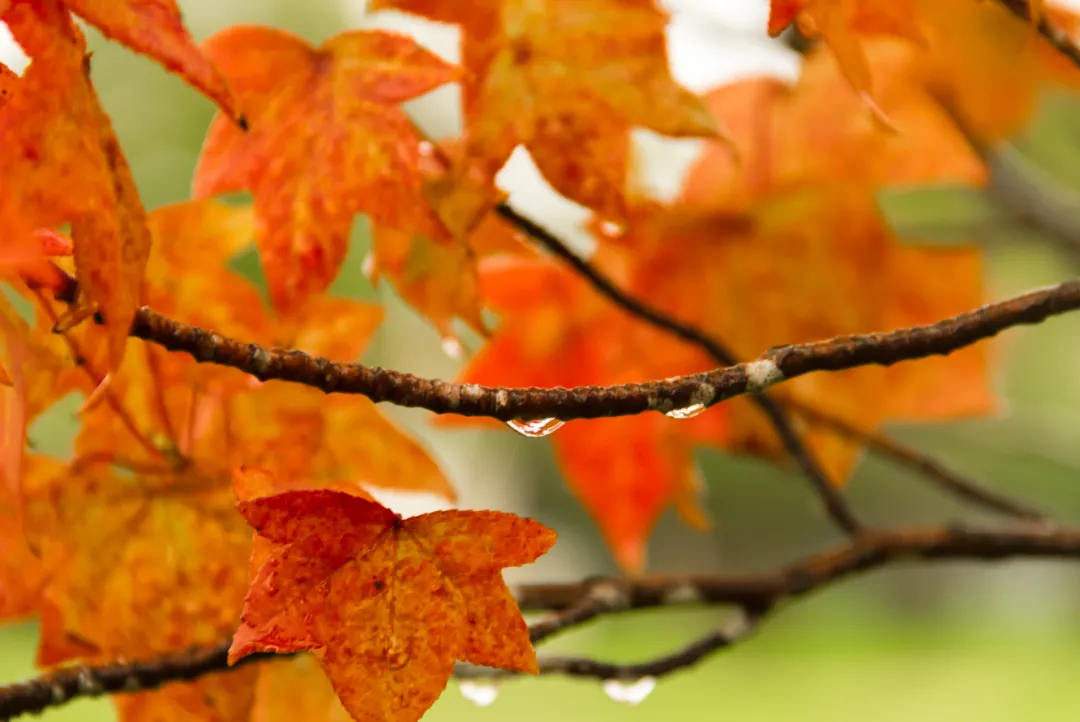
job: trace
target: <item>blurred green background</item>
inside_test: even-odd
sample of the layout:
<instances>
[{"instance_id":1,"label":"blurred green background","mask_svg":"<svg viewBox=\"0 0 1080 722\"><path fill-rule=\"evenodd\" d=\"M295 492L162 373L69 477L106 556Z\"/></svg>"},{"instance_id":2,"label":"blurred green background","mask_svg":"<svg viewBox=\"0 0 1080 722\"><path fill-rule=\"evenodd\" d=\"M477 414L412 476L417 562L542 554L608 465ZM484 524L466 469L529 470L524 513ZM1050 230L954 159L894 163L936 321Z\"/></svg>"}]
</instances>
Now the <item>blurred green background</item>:
<instances>
[{"instance_id":1,"label":"blurred green background","mask_svg":"<svg viewBox=\"0 0 1080 722\"><path fill-rule=\"evenodd\" d=\"M608 699L597 683L549 679L508 682L493 707L478 709L450 689L425 720L502 719L641 720L645 719L856 720L1074 720L1080 718L1080 614L1080 563L1007 562L991 565L952 564L891 570L844 582L781 613L752 640L689 671L665 678L643 704L629 709ZM1037 327L1012 330L996 345L1002 360L999 388L1008 405L1000 418L933 426L889 428L890 433L996 488L1005 489L1067 521L1080 522L1080 444L1076 443L1080 421L1080 330L1076 316L1066 316ZM657 572L762 570L836 540L801 478L757 462L703 450L700 455L716 529L712 535L693 534L668 514L657 527L650 549L650 569ZM563 485L546 442L493 432L441 432L428 427L426 413L393 408L384 410L425 438L461 492L463 507L494 507L533 515L560 531L560 544L536 565L507 574L511 581L574 579L615 570L593 524ZM198 148L213 112L211 104L153 63L94 37L94 74L149 208L186 199ZM987 297L995 298L1061 280L1075 273L1074 256L1031 229L1010 221L969 192L939 191L884 198L900 229L915 236L984 242L988 261ZM360 271L367 244L362 221L337 293L382 299L389 314L365 360L428 376L452 377L461 364L441 354L438 336L397 299L385 284L374 290ZM724 618L720 610L636 615L601 622L544 648L615 660L640 660L674 649ZM909 474L870 457L861 464L849 489L852 501L869 519L890 524L961 519L993 520L963 508ZM321 0L304 1L183 2L189 24L200 38L231 22L262 22L288 28L314 41L359 22L358 4ZM1019 143L1058 183L1080 185L1080 142L1075 104L1055 99ZM31 677L36 627L31 623L0 629L0 683ZM69 398L32 428L33 440L43 449L67 453L77 400ZM441 92L410 105L421 124L443 134L457 127L447 108L453 93ZM44 715L43 720L113 720L108 701L84 701ZM569 227L575 218L560 216L542 199L520 205L554 228ZM418 33L444 48L452 46L443 30L420 25Z\"/></svg>"}]
</instances>

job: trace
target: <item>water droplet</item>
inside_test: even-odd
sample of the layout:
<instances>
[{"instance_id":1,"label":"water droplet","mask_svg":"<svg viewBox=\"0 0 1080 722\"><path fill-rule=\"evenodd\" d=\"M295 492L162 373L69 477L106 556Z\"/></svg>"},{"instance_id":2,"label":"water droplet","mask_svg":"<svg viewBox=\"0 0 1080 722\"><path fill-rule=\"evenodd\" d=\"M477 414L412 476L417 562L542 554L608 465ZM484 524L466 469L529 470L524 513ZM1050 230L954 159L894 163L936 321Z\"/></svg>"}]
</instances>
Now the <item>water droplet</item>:
<instances>
[{"instance_id":1,"label":"water droplet","mask_svg":"<svg viewBox=\"0 0 1080 722\"><path fill-rule=\"evenodd\" d=\"M441 339L440 343L443 353L452 359L458 360L462 357L464 350L460 341L452 336L448 336Z\"/></svg>"},{"instance_id":2,"label":"water droplet","mask_svg":"<svg viewBox=\"0 0 1080 722\"><path fill-rule=\"evenodd\" d=\"M495 702L498 696L499 690L496 684L489 682L483 682L471 680L462 680L459 684L459 688L461 693L464 697L475 705L481 707L486 707Z\"/></svg>"},{"instance_id":3,"label":"water droplet","mask_svg":"<svg viewBox=\"0 0 1080 722\"><path fill-rule=\"evenodd\" d=\"M699 415L705 411L707 407L703 404L698 403L682 408L676 409L666 413L666 416L675 419L687 419L695 417Z\"/></svg>"},{"instance_id":4,"label":"water droplet","mask_svg":"<svg viewBox=\"0 0 1080 722\"><path fill-rule=\"evenodd\" d=\"M430 156L434 151L434 145L430 141L424 140L420 141L417 147L419 154L423 156Z\"/></svg>"},{"instance_id":5,"label":"water droplet","mask_svg":"<svg viewBox=\"0 0 1080 722\"><path fill-rule=\"evenodd\" d=\"M522 435L531 438L541 438L549 435L564 425L564 421L554 418L545 418L547 419L524 420L512 420L506 423L508 426Z\"/></svg>"},{"instance_id":6,"label":"water droplet","mask_svg":"<svg viewBox=\"0 0 1080 722\"><path fill-rule=\"evenodd\" d=\"M603 684L603 689L609 698L620 703L630 705L636 705L644 701L655 688L657 680L651 676L647 676L635 681L612 679L606 680Z\"/></svg>"}]
</instances>

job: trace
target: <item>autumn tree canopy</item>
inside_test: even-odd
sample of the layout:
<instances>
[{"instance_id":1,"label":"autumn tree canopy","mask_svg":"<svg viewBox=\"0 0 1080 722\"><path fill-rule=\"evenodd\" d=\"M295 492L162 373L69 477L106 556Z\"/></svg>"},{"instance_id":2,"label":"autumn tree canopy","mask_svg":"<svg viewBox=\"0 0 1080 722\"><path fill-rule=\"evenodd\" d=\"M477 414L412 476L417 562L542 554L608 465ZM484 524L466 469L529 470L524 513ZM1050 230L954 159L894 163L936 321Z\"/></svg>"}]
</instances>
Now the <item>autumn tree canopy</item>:
<instances>
[{"instance_id":1,"label":"autumn tree canopy","mask_svg":"<svg viewBox=\"0 0 1080 722\"><path fill-rule=\"evenodd\" d=\"M1001 359L980 342L1007 328L1080 308L1077 280L1007 300L988 298L980 247L901 236L880 207L881 191L945 183L982 189L991 181L991 153L1030 122L1043 95L1080 89L1079 19L1040 0L771 0L767 32L805 52L798 81L750 77L697 96L672 78L664 39L669 15L656 0L376 0L373 10L397 10L460 28L460 64L449 63L406 34L349 28L314 45L283 28L237 24L196 43L175 0L0 0L0 18L31 61L20 75L0 64L0 620L39 619L41 679L0 689L0 719L79 697L113 692L123 721L325 719L342 706L355 721L415 722L455 676L560 672L616 682L614 696L647 693L651 680L737 642L786 600L896 558L1080 557L1080 531L1047 524L1041 512L987 490L878 433L887 421L932 422L993 414L1004 405L992 380ZM456 487L426 446L384 415L378 403L426 408L442 426L484 425L550 441L566 483L594 520L625 577L508 589L501 570L533 562L556 544L556 533L539 521L500 511L454 510L406 517L372 499L369 488L431 492L453 502ZM846 542L797 561L774 576L652 578L645 548L657 518L671 506L690 527L708 532L694 450L705 445L789 465L804 476ZM186 201L147 210L95 84L85 25L177 75L216 104ZM387 283L447 341L462 327L483 338L456 380L428 379L356 362L384 318L379 305L331 296L358 215L372 223L371 281ZM735 604L743 615L690 648L636 666L538 657L533 644L608 613L682 604ZM919 469L931 482L1012 519L1005 529L872 529L846 501L843 490L865 447ZM590 210L595 250L586 258L509 203L495 177L520 146L556 192ZM676 197L661 200L644 192L633 129L705 142ZM27 445L27 425L71 392L83 396L73 457L56 459ZM455 138L426 138L402 104L451 83L462 89L463 133ZM234 257L255 247L269 297L233 268ZM528 625L522 611L551 612Z\"/></svg>"}]
</instances>

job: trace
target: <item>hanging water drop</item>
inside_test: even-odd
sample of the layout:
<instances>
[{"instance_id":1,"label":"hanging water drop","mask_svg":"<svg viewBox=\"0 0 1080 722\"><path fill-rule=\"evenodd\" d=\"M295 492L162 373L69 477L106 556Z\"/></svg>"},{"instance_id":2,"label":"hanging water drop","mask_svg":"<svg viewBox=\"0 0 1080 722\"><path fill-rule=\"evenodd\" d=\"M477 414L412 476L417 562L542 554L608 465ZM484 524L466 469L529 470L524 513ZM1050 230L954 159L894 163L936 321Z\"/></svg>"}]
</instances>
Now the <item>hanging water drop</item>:
<instances>
[{"instance_id":1,"label":"hanging water drop","mask_svg":"<svg viewBox=\"0 0 1080 722\"><path fill-rule=\"evenodd\" d=\"M420 155L425 156L429 156L433 154L435 149L433 144L429 141L423 140L418 143L417 149Z\"/></svg>"},{"instance_id":2,"label":"hanging water drop","mask_svg":"<svg viewBox=\"0 0 1080 722\"><path fill-rule=\"evenodd\" d=\"M464 351L462 344L458 339L452 336L445 336L440 341L441 349L445 355L452 359L457 360L461 359Z\"/></svg>"},{"instance_id":3,"label":"hanging water drop","mask_svg":"<svg viewBox=\"0 0 1080 722\"><path fill-rule=\"evenodd\" d=\"M478 707L486 707L495 702L498 696L499 690L496 684L489 682L484 682L469 680L462 680L459 684L459 688L462 695L468 700Z\"/></svg>"},{"instance_id":4,"label":"hanging water drop","mask_svg":"<svg viewBox=\"0 0 1080 722\"><path fill-rule=\"evenodd\" d=\"M703 404L697 403L689 406L672 410L665 415L674 419L687 419L695 417L704 412L708 408Z\"/></svg>"},{"instance_id":5,"label":"hanging water drop","mask_svg":"<svg viewBox=\"0 0 1080 722\"><path fill-rule=\"evenodd\" d=\"M508 426L522 435L531 438L541 438L549 435L564 425L564 421L554 418L548 418L544 419L524 420L517 419L506 422Z\"/></svg>"},{"instance_id":6,"label":"hanging water drop","mask_svg":"<svg viewBox=\"0 0 1080 722\"><path fill-rule=\"evenodd\" d=\"M629 705L637 705L646 699L656 686L656 679L650 675L634 681L611 679L604 681L603 688L608 697L617 702Z\"/></svg>"}]
</instances>

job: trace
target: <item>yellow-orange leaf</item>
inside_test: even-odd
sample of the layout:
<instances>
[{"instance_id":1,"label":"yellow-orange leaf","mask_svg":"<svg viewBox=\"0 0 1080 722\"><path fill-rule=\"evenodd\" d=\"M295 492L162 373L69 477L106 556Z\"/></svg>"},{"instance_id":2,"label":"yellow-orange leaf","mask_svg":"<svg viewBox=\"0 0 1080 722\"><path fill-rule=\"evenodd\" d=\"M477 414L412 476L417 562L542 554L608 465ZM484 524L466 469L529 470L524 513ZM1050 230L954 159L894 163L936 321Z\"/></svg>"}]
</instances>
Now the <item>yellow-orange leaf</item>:
<instances>
[{"instance_id":1,"label":"yellow-orange leaf","mask_svg":"<svg viewBox=\"0 0 1080 722\"><path fill-rule=\"evenodd\" d=\"M259 535L275 544L253 577L230 653L231 662L256 651L315 651L345 708L358 721L416 722L443 690L457 660L529 673L538 671L526 624L500 575L503 568L532 562L554 545L555 533L536 522L500 512L444 511L404 519L377 503L339 490L301 490L238 501L238 508Z\"/></svg>"},{"instance_id":2,"label":"yellow-orange leaf","mask_svg":"<svg viewBox=\"0 0 1080 722\"><path fill-rule=\"evenodd\" d=\"M269 323L265 304L253 285L228 268L228 263L235 254L253 243L255 236L254 212L250 206L231 207L214 200L182 202L158 208L149 214L148 223L153 239L153 247L143 285L143 301L161 312L197 326L240 337L264 339Z\"/></svg>"},{"instance_id":3,"label":"yellow-orange leaf","mask_svg":"<svg viewBox=\"0 0 1080 722\"><path fill-rule=\"evenodd\" d=\"M444 339L454 341L453 320L459 318L475 331L487 336L488 330L482 316L482 306L476 264L482 258L501 254L522 255L530 253L517 232L495 214L487 214L465 240L457 240L449 246L437 244L419 236L414 236L383 227L375 227L372 235L374 267L371 272L389 277L403 299L429 320Z\"/></svg>"},{"instance_id":4,"label":"yellow-orange leaf","mask_svg":"<svg viewBox=\"0 0 1080 722\"><path fill-rule=\"evenodd\" d=\"M706 103L727 129L740 155L736 159L720 144L711 145L693 167L681 200L689 204L737 213L775 189L815 182L826 184L860 181L875 186L950 183L981 185L987 178L984 164L966 142L949 116L910 75L911 52L897 41L867 42L866 50L879 70L878 103L894 122L899 132L890 132L878 124L858 99L844 90L846 84L833 57L827 51L811 54L796 85L774 78L754 78L726 85L706 94Z\"/></svg>"},{"instance_id":5,"label":"yellow-orange leaf","mask_svg":"<svg viewBox=\"0 0 1080 722\"><path fill-rule=\"evenodd\" d=\"M349 722L351 718L340 702L325 674L314 657L309 654L300 654L291 659L271 660L258 665L259 675L255 690L255 702L250 722L293 722L297 720L319 720L323 722Z\"/></svg>"},{"instance_id":6,"label":"yellow-orange leaf","mask_svg":"<svg viewBox=\"0 0 1080 722\"><path fill-rule=\"evenodd\" d=\"M45 593L61 614L58 631L93 648L92 658L144 657L199 644L211 644L233 628L244 594L244 571L251 547L250 535L232 507L228 471L223 466L215 469L204 458L176 471L165 461L158 461L158 468L137 468L138 474L118 474L104 461L85 457L52 482L49 512L53 521L33 527L51 575Z\"/></svg>"},{"instance_id":7,"label":"yellow-orange leaf","mask_svg":"<svg viewBox=\"0 0 1080 722\"><path fill-rule=\"evenodd\" d=\"M22 522L22 509L33 504L51 476L63 472L63 464L58 460L38 454L26 454L21 463L21 482L18 497L13 498L0 488L0 621L23 618L39 611L41 593L46 577L46 570L40 559L29 547Z\"/></svg>"},{"instance_id":8,"label":"yellow-orange leaf","mask_svg":"<svg viewBox=\"0 0 1080 722\"><path fill-rule=\"evenodd\" d=\"M705 223L691 234L657 240L657 250L674 280L692 272L709 293L691 305L681 291L665 280L652 283L644 273L637 282L668 308L721 338L744 359L780 343L800 343L843 335L927 323L976 307L982 302L981 261L976 247L922 248L900 245L875 206L872 189L849 184L814 185L790 188L760 198L747 213L752 228L743 232L718 232ZM934 420L986 414L995 408L988 376L988 356L985 347L973 346L951 355L908 365L863 368L830 374L814 374L791 381L776 391L865 430L875 430L885 419ZM761 413L744 398L731 402L733 447L775 457L783 452ZM860 449L827 431L815 430L806 437L832 479L844 484ZM656 266L663 261L646 257L641 261ZM676 247L683 257L661 250Z\"/></svg>"},{"instance_id":9,"label":"yellow-orange leaf","mask_svg":"<svg viewBox=\"0 0 1080 722\"><path fill-rule=\"evenodd\" d=\"M146 214L140 199L130 170L108 116L94 98L98 129L101 144L114 191L111 206L72 220L71 227L77 276L82 292L103 313L109 338L110 366L112 370L119 368L135 312L139 305L142 282L150 251L151 237Z\"/></svg>"},{"instance_id":10,"label":"yellow-orange leaf","mask_svg":"<svg viewBox=\"0 0 1080 722\"><path fill-rule=\"evenodd\" d=\"M184 24L176 0L62 0L69 9L97 28L106 36L161 63L168 70L175 73L211 99L230 117L238 119L240 114L228 85L222 76L200 50Z\"/></svg>"},{"instance_id":11,"label":"yellow-orange leaf","mask_svg":"<svg viewBox=\"0 0 1080 722\"><path fill-rule=\"evenodd\" d=\"M307 477L325 484L341 479L378 487L436 494L450 500L457 498L453 487L425 447L382 414L369 399L354 397L327 397L318 391L271 381L260 394L248 395L233 402L233 416L245 430L245 461L272 469L282 477Z\"/></svg>"},{"instance_id":12,"label":"yellow-orange leaf","mask_svg":"<svg viewBox=\"0 0 1080 722\"><path fill-rule=\"evenodd\" d=\"M463 65L472 74L463 86L466 134L454 177L458 187L447 203L464 206L458 216L478 219L494 199L492 180L517 145L525 145L543 175L560 194L615 218L625 214L627 130L634 125L672 136L715 136L717 128L698 98L675 82L668 69L664 32L668 18L652 0L478 0L466 3L443 0L374 0L372 8L394 8L461 25Z\"/></svg>"},{"instance_id":13,"label":"yellow-orange leaf","mask_svg":"<svg viewBox=\"0 0 1080 722\"><path fill-rule=\"evenodd\" d=\"M0 215L19 230L49 227L71 222L77 276L87 307L95 307L103 313L109 336L109 366L114 370L120 366L138 299L150 243L144 211L116 136L89 80L85 41L58 0L43 0L37 3L17 3L3 16L14 35L36 52L18 88L0 112Z\"/></svg>"},{"instance_id":14,"label":"yellow-orange leaf","mask_svg":"<svg viewBox=\"0 0 1080 722\"><path fill-rule=\"evenodd\" d=\"M928 51L916 55L921 80L954 113L978 142L989 143L1016 133L1031 119L1043 90L1080 90L1080 71L1067 56L1054 48L1027 22L1008 11L1003 3L978 0L915 0L927 31ZM1060 11L1054 15L1060 19L1063 15Z\"/></svg>"},{"instance_id":15,"label":"yellow-orange leaf","mask_svg":"<svg viewBox=\"0 0 1080 722\"><path fill-rule=\"evenodd\" d=\"M231 81L248 118L250 130L245 133L219 115L210 128L196 172L193 194L198 197L249 189L254 196L257 221L256 239L273 303L282 311L329 287L344 260L353 219L357 213L367 213L376 223L435 239L447 239L447 231L423 199L421 174L418 169L420 138L399 104L457 78L455 69L407 37L379 31L353 31L334 36L317 49L289 33L263 27L232 26L206 41L206 52Z\"/></svg>"}]
</instances>

